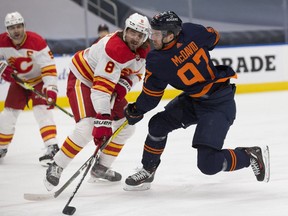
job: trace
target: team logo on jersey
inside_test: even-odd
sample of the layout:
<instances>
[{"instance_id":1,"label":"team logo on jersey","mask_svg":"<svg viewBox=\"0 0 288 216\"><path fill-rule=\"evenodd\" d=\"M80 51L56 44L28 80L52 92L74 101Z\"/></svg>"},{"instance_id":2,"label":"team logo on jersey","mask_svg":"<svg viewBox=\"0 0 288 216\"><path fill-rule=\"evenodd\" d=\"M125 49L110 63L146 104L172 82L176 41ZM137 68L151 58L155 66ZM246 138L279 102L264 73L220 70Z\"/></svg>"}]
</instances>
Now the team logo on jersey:
<instances>
[{"instance_id":1,"label":"team logo on jersey","mask_svg":"<svg viewBox=\"0 0 288 216\"><path fill-rule=\"evenodd\" d=\"M135 56L136 61L139 61L140 60L140 56L141 55L137 54Z\"/></svg>"},{"instance_id":2,"label":"team logo on jersey","mask_svg":"<svg viewBox=\"0 0 288 216\"><path fill-rule=\"evenodd\" d=\"M121 76L127 76L131 74L136 74L140 72L141 68L138 70L133 71L131 68L123 68L121 71Z\"/></svg>"},{"instance_id":3,"label":"team logo on jersey","mask_svg":"<svg viewBox=\"0 0 288 216\"><path fill-rule=\"evenodd\" d=\"M14 69L21 73L26 73L32 70L33 66L32 62L32 58L28 57L10 57L7 61Z\"/></svg>"}]
</instances>

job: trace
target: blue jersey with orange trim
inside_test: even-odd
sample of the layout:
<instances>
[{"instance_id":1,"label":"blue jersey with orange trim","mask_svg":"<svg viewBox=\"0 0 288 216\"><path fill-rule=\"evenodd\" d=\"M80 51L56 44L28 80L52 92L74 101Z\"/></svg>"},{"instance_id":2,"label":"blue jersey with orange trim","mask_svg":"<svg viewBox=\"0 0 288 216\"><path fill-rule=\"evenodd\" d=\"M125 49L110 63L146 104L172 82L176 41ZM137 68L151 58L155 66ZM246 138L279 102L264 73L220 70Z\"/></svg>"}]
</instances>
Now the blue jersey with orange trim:
<instances>
[{"instance_id":1,"label":"blue jersey with orange trim","mask_svg":"<svg viewBox=\"0 0 288 216\"><path fill-rule=\"evenodd\" d=\"M206 28L201 25L190 23L184 23L178 39L172 45L161 50L153 50L148 53L146 61L146 72L142 91L136 102L136 106L144 112L146 112L156 107L164 93L165 88L169 85L179 90L181 90L193 97L197 98L206 96L219 86L219 84L227 81L232 77L237 77L236 73L232 70L217 70L210 58L209 51L214 49L219 40L219 33L211 27Z\"/></svg>"}]
</instances>

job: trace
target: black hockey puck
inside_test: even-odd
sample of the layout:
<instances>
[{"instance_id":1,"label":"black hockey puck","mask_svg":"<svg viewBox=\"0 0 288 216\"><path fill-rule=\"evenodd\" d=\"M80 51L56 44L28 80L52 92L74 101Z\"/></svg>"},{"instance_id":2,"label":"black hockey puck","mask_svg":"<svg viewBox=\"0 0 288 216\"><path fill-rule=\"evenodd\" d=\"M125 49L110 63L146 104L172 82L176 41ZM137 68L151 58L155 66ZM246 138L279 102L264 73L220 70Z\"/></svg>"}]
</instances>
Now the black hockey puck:
<instances>
[{"instance_id":1,"label":"black hockey puck","mask_svg":"<svg viewBox=\"0 0 288 216\"><path fill-rule=\"evenodd\" d=\"M65 206L65 207L62 212L64 214L69 215L73 215L75 213L76 209L75 207L71 206Z\"/></svg>"}]
</instances>

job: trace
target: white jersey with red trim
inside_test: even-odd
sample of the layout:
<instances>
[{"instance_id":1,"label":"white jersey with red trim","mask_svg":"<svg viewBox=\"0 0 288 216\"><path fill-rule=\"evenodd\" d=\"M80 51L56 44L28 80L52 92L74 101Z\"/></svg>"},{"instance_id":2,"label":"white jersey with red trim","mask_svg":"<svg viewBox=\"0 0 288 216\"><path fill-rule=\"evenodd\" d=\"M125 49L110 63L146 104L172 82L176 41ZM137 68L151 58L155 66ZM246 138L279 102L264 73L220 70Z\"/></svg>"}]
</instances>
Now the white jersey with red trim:
<instances>
[{"instance_id":1,"label":"white jersey with red trim","mask_svg":"<svg viewBox=\"0 0 288 216\"><path fill-rule=\"evenodd\" d=\"M110 100L116 85L119 81L120 78L125 77L132 85L132 87L141 80L141 76L145 73L146 56L150 49L150 47L144 49L139 47L136 52L132 52L124 41L118 35L116 31L115 33L107 35L98 42L92 45L91 47L79 52L74 55L70 64L70 69L75 76L83 83L91 88L91 97L95 111L104 114L102 113L110 114Z\"/></svg>"},{"instance_id":2,"label":"white jersey with red trim","mask_svg":"<svg viewBox=\"0 0 288 216\"><path fill-rule=\"evenodd\" d=\"M27 31L26 30L24 39L21 44L16 46L12 41L6 32L1 34L0 35L0 60L4 60L14 69L18 72L18 76L24 80L31 85L35 85L39 83L43 80L45 86L52 85L57 85L57 74L55 61L52 53L45 40L39 35L33 32Z\"/></svg>"}]
</instances>

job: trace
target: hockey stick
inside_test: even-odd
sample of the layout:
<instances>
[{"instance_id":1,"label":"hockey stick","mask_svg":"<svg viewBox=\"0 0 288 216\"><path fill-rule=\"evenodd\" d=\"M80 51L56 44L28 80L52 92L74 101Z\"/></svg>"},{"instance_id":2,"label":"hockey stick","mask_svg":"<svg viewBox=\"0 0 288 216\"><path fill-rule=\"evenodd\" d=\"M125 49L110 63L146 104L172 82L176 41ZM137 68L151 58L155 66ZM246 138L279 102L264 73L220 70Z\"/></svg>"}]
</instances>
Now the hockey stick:
<instances>
[{"instance_id":1,"label":"hockey stick","mask_svg":"<svg viewBox=\"0 0 288 216\"><path fill-rule=\"evenodd\" d=\"M75 213L76 209L77 208L73 206L69 206L69 205L80 187L83 181L91 167L93 163L97 156L99 149L104 149L109 142L111 142L112 139L108 139L108 140L104 142L101 146L98 144L94 153L92 156L92 158L89 163L77 186L76 187L62 211L62 213L68 215L72 215ZM123 128L128 124L128 120L124 120L126 121L115 131L118 131L115 136L119 134L119 133L122 129L122 125L124 125ZM113 109L116 98L116 94L113 94L111 100L111 109ZM120 130L118 129L121 128Z\"/></svg>"},{"instance_id":2,"label":"hockey stick","mask_svg":"<svg viewBox=\"0 0 288 216\"><path fill-rule=\"evenodd\" d=\"M89 159L78 169L62 187L53 193L47 194L37 194L25 193L24 195L24 199L32 201L39 201L46 200L54 198L56 198L66 189L83 170L89 166L90 162L92 165L92 162L90 161L94 160L94 155L96 151L96 155L99 150L96 149L93 155L89 157ZM128 123L127 119L113 134L110 138L110 139L105 142L101 147L100 150L104 149L107 144L113 140ZM82 176L81 182L76 186L79 188L84 179ZM75 195L76 191L73 193L73 197ZM85 176L83 177L85 177L87 173L85 174L84 172Z\"/></svg>"},{"instance_id":3,"label":"hockey stick","mask_svg":"<svg viewBox=\"0 0 288 216\"><path fill-rule=\"evenodd\" d=\"M34 87L29 84L25 82L20 78L18 77L16 73L12 73L11 75L15 80L18 84L19 84L24 88L29 90L33 92L37 95L46 100L47 100L46 96L40 92L35 89ZM59 104L54 103L53 105L55 105L58 109L62 111L66 114L71 117L75 117L73 115L58 105Z\"/></svg>"},{"instance_id":4,"label":"hockey stick","mask_svg":"<svg viewBox=\"0 0 288 216\"><path fill-rule=\"evenodd\" d=\"M76 209L75 207L69 205L77 192L81 185L83 181L91 167L95 159L100 148L100 145L97 145L96 149L93 155L92 156L91 161L90 159L87 168L85 170L84 175L83 173L82 177L79 182L69 199L62 211L63 214L69 215L73 215L75 213ZM107 142L104 143L107 144Z\"/></svg>"}]
</instances>

